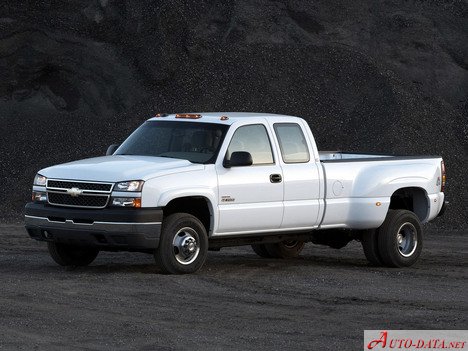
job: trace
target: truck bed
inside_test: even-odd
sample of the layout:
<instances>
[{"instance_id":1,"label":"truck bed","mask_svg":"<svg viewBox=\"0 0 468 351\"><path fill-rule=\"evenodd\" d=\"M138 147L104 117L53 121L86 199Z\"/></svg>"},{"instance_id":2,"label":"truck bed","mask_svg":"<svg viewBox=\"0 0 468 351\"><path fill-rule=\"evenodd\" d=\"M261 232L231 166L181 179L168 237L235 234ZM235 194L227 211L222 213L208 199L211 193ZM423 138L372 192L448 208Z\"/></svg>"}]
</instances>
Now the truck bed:
<instances>
[{"instance_id":1,"label":"truck bed","mask_svg":"<svg viewBox=\"0 0 468 351\"><path fill-rule=\"evenodd\" d=\"M390 206L391 196L398 190L404 188L423 189L413 196L413 210L423 223L435 218L443 203L443 195L440 191L440 169L442 160L441 156L394 156L390 155L340 152L327 151L319 153L325 180L325 204L326 208L321 227L334 226L338 223L344 228L378 228L382 223Z\"/></svg>"}]
</instances>

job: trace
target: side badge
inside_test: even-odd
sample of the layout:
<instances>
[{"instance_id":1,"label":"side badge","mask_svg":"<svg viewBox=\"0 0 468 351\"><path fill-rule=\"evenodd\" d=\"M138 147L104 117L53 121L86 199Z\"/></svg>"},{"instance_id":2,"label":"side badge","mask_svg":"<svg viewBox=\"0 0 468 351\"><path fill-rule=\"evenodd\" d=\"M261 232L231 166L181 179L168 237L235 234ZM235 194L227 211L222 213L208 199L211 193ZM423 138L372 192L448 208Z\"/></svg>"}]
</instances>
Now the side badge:
<instances>
[{"instance_id":1,"label":"side badge","mask_svg":"<svg viewBox=\"0 0 468 351\"><path fill-rule=\"evenodd\" d=\"M235 198L231 198L230 196L221 196L221 202L234 202L235 200Z\"/></svg>"}]
</instances>

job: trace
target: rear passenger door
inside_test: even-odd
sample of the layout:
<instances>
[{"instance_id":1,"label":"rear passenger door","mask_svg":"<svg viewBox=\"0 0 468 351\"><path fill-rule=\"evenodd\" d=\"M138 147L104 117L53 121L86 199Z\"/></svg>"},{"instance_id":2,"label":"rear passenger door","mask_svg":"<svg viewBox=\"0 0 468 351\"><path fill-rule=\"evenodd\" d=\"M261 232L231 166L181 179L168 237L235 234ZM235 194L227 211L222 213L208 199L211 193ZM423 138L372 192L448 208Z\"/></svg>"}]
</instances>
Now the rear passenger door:
<instances>
[{"instance_id":1,"label":"rear passenger door","mask_svg":"<svg viewBox=\"0 0 468 351\"><path fill-rule=\"evenodd\" d=\"M273 230L280 228L283 212L283 192L282 171L271 143L270 126L260 123L239 126L232 134L231 138L228 142L228 148L216 165L218 180L218 197L219 222L216 234L222 234ZM230 159L231 154L236 151L248 151L252 156L253 162L252 166L246 166L226 168L222 166L222 158Z\"/></svg>"},{"instance_id":2,"label":"rear passenger door","mask_svg":"<svg viewBox=\"0 0 468 351\"><path fill-rule=\"evenodd\" d=\"M313 227L318 225L318 218L320 207L320 179L318 166L311 154L312 147L305 137L302 127L297 123L291 123L274 123L273 126L278 142L280 148L281 158L280 163L282 170L284 181L284 211L283 218L280 228L288 228Z\"/></svg>"}]
</instances>

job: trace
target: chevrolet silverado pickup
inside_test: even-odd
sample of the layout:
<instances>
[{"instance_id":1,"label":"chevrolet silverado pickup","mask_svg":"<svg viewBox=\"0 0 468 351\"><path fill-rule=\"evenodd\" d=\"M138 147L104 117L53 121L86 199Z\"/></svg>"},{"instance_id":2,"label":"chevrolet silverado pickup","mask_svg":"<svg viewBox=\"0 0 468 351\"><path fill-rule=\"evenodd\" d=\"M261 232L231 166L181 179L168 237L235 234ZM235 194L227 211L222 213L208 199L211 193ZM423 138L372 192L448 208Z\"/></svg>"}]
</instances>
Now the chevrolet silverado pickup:
<instances>
[{"instance_id":1,"label":"chevrolet silverado pickup","mask_svg":"<svg viewBox=\"0 0 468 351\"><path fill-rule=\"evenodd\" d=\"M25 227L32 238L46 242L52 259L61 266L84 266L90 264L101 251L134 251L152 253L163 272L176 274L196 272L204 264L208 250L218 250L225 246L251 245L255 253L265 258L282 258L297 257L307 242L341 248L352 240L361 241L366 258L373 264L394 267L410 266L415 263L421 252L423 241L423 225L444 212L445 165L440 156L397 156L318 151L314 137L305 120L291 116L256 113L185 113L181 114L160 114L146 121L120 145L110 145L106 156L81 160L41 169L35 177L32 192L32 201L25 207Z\"/></svg>"}]
</instances>

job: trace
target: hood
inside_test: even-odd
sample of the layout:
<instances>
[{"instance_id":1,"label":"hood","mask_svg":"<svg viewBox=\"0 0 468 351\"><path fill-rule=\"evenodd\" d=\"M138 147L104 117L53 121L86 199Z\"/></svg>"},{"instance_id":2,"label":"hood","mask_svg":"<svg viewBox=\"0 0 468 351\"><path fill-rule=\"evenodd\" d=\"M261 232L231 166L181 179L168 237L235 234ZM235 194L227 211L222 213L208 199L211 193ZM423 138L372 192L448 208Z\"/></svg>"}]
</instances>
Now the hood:
<instances>
[{"instance_id":1,"label":"hood","mask_svg":"<svg viewBox=\"0 0 468 351\"><path fill-rule=\"evenodd\" d=\"M203 170L205 165L199 164L194 164L186 160L168 158L145 156L123 155L112 155L103 157L91 158L58 165L43 169L38 172L48 178L76 180L116 182L130 180L147 180L156 177L170 174L190 171Z\"/></svg>"}]
</instances>

